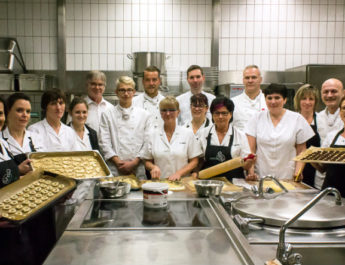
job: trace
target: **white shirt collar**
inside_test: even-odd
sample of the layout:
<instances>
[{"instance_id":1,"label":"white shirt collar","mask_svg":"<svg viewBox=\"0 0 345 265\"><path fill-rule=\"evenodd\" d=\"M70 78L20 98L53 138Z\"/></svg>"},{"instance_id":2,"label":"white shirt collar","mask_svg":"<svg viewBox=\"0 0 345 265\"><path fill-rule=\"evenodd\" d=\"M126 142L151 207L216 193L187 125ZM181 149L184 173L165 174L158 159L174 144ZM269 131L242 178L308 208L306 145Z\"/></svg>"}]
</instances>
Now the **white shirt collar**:
<instances>
[{"instance_id":1,"label":"white shirt collar","mask_svg":"<svg viewBox=\"0 0 345 265\"><path fill-rule=\"evenodd\" d=\"M146 92L144 92L144 99L149 101L151 104L155 105L159 103L159 93L153 98L146 94Z\"/></svg>"},{"instance_id":2,"label":"white shirt collar","mask_svg":"<svg viewBox=\"0 0 345 265\"><path fill-rule=\"evenodd\" d=\"M106 102L104 98L102 96L102 99L100 103L98 104L87 95L85 98L86 101L88 105L92 104L97 105L101 105L106 104Z\"/></svg>"}]
</instances>

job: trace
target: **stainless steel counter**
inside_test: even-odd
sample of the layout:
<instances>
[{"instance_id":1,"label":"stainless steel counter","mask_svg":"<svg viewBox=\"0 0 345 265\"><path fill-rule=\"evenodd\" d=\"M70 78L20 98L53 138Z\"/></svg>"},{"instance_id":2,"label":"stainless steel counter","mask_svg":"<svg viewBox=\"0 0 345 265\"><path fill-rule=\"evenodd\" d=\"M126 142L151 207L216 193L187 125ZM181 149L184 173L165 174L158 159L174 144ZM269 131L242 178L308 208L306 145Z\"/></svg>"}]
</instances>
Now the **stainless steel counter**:
<instances>
[{"instance_id":1,"label":"stainless steel counter","mask_svg":"<svg viewBox=\"0 0 345 265\"><path fill-rule=\"evenodd\" d=\"M102 219L112 205L118 205L121 201L125 202L125 208L116 206L111 212L112 217L118 219L119 214L124 214L124 208L132 212L130 219L139 217L134 213L142 198L141 192L132 192L123 200L116 200L117 202L110 200L87 200L83 203L53 250L48 257L44 264L119 264L123 265L130 264L210 264L214 265L221 264L264 264L261 260L256 256L247 242L232 221L217 199L195 198L195 195L185 192L175 192L168 196L168 205L171 201L171 210L175 216L192 215L205 215L209 222L205 225L185 225L184 223L174 227L166 227L153 224L141 226L135 220L126 226L106 226L87 228L82 225L84 220L89 220L94 206L100 202L106 204L106 209L95 213L94 218ZM195 209L194 201L198 204L199 211ZM178 209L182 210L177 214Z\"/></svg>"}]
</instances>

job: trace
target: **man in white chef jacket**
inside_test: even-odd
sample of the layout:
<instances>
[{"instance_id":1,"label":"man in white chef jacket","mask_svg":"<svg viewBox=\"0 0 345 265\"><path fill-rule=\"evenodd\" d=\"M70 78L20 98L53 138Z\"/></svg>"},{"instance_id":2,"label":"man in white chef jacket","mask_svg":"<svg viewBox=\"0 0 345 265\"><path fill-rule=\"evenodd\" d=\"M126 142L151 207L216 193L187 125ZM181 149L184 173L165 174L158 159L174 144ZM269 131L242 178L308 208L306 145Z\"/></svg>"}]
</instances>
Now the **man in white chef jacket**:
<instances>
[{"instance_id":1,"label":"man in white chef jacket","mask_svg":"<svg viewBox=\"0 0 345 265\"><path fill-rule=\"evenodd\" d=\"M262 80L261 74L258 66L254 65L249 65L244 68L243 74L243 83L245 87L243 93L239 95L232 98L233 103L234 101L235 108L233 114L233 126L237 128L238 130L243 131L247 122L254 114L267 109L264 95L261 90L260 87Z\"/></svg>"},{"instance_id":2,"label":"man in white chef jacket","mask_svg":"<svg viewBox=\"0 0 345 265\"><path fill-rule=\"evenodd\" d=\"M176 98L179 103L180 109L180 114L178 120L179 125L182 125L191 120L192 118L190 107L190 99L193 95L197 94L202 93L208 98L208 102L210 106L215 97L214 95L203 91L203 85L205 81L205 76L201 67L197 65L191 65L187 70L187 81L190 87L190 91L184 93L180 95ZM209 109L206 115L211 121L212 119L211 114L210 114Z\"/></svg>"},{"instance_id":3,"label":"man in white chef jacket","mask_svg":"<svg viewBox=\"0 0 345 265\"><path fill-rule=\"evenodd\" d=\"M159 102L165 97L160 94L158 90L161 83L160 75L160 71L157 67L153 66L149 66L144 70L143 81L142 81L144 88L145 92L133 98L133 106L138 107L144 109L150 113L151 117L151 123L154 128L160 127L164 124L160 114L159 107Z\"/></svg>"},{"instance_id":4,"label":"man in white chef jacket","mask_svg":"<svg viewBox=\"0 0 345 265\"><path fill-rule=\"evenodd\" d=\"M88 117L86 123L89 126L93 129L98 133L99 129L99 125L102 113L107 109L111 109L113 105L102 97L104 93L106 85L106 77L104 73L100 71L90 71L86 77L87 95L85 99L88 105Z\"/></svg>"},{"instance_id":5,"label":"man in white chef jacket","mask_svg":"<svg viewBox=\"0 0 345 265\"><path fill-rule=\"evenodd\" d=\"M339 104L341 99L344 95L344 90L342 82L340 80L333 78L327 80L322 84L321 91L321 98L326 107L325 109L318 113L316 117L317 129L319 133L321 140L321 146L323 146L323 143L328 133L335 131L340 131L343 127L343 123L339 115ZM314 187L321 189L325 176L325 174L316 171Z\"/></svg>"},{"instance_id":6,"label":"man in white chef jacket","mask_svg":"<svg viewBox=\"0 0 345 265\"><path fill-rule=\"evenodd\" d=\"M135 91L135 84L132 78L125 76L121 76L116 83L116 93L119 99L119 104L103 112L100 123L99 138L99 144L102 152L113 175L128 175L133 173L140 179L144 179L146 178L144 166L140 159L140 153L150 127L150 114L146 111L132 105L132 101Z\"/></svg>"}]
</instances>

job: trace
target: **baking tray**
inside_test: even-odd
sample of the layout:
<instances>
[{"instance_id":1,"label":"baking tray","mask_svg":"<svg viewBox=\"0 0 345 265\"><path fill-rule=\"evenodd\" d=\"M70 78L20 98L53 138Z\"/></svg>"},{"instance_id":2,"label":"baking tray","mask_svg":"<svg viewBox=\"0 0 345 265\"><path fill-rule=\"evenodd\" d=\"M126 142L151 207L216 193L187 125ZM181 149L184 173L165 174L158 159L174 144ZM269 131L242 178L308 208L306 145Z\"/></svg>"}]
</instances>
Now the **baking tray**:
<instances>
[{"instance_id":1,"label":"baking tray","mask_svg":"<svg viewBox=\"0 0 345 265\"><path fill-rule=\"evenodd\" d=\"M41 170L37 170L26 175L22 178L2 188L0 196L0 212L1 218L17 223L23 223L37 214L74 189L76 186L75 180L59 176L55 177L47 175Z\"/></svg>"},{"instance_id":2,"label":"baking tray","mask_svg":"<svg viewBox=\"0 0 345 265\"><path fill-rule=\"evenodd\" d=\"M300 154L293 159L294 161L298 161L312 163L317 163L338 164L345 164L345 148L326 148L314 147L312 146L305 151Z\"/></svg>"},{"instance_id":3,"label":"baking tray","mask_svg":"<svg viewBox=\"0 0 345 265\"><path fill-rule=\"evenodd\" d=\"M75 151L71 152L37 152L29 153L28 158L32 160L31 164L33 169L37 169L39 168L52 173L62 176L79 180L86 180L97 179L107 177L111 177L112 175L109 169L104 160L98 151Z\"/></svg>"}]
</instances>

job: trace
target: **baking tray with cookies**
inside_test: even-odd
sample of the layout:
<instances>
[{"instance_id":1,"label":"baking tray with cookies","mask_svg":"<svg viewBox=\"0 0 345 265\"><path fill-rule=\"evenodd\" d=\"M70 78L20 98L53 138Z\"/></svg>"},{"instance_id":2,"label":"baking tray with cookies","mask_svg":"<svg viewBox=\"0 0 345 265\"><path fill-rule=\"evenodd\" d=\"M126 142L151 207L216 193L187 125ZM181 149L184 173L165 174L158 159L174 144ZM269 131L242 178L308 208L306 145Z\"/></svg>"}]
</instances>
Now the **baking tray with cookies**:
<instances>
[{"instance_id":1,"label":"baking tray with cookies","mask_svg":"<svg viewBox=\"0 0 345 265\"><path fill-rule=\"evenodd\" d=\"M319 163L338 164L345 164L345 148L326 148L314 147L312 146L294 158L294 161L298 161L312 163Z\"/></svg>"},{"instance_id":2,"label":"baking tray with cookies","mask_svg":"<svg viewBox=\"0 0 345 265\"><path fill-rule=\"evenodd\" d=\"M56 177L48 175L42 170L37 170L29 173L20 179L2 188L0 196L0 214L1 218L20 224L26 221L36 215L47 207L53 204L71 191L75 189L76 185L76 181L75 180L59 176Z\"/></svg>"},{"instance_id":3,"label":"baking tray with cookies","mask_svg":"<svg viewBox=\"0 0 345 265\"><path fill-rule=\"evenodd\" d=\"M42 169L45 171L49 172L66 177L71 178L78 180L88 180L104 178L112 176L110 171L107 165L102 157L98 151L73 151L69 152L39 152L29 153L28 158L31 159L31 164L33 169Z\"/></svg>"}]
</instances>

